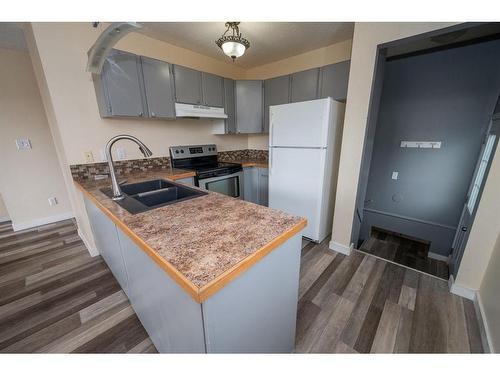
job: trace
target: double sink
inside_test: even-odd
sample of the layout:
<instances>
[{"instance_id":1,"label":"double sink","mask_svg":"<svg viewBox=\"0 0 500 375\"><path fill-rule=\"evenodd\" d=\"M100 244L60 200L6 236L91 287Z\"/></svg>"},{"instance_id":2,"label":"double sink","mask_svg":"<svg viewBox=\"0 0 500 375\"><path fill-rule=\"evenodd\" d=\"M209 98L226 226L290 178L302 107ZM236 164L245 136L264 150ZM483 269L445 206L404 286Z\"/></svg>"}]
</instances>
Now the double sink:
<instances>
[{"instance_id":1,"label":"double sink","mask_svg":"<svg viewBox=\"0 0 500 375\"><path fill-rule=\"evenodd\" d=\"M184 185L162 179L158 179L136 183L119 185L125 198L115 202L132 214L143 212L167 205L187 200L201 196L206 195L207 193ZM101 191L110 198L114 195L111 188L102 188Z\"/></svg>"}]
</instances>

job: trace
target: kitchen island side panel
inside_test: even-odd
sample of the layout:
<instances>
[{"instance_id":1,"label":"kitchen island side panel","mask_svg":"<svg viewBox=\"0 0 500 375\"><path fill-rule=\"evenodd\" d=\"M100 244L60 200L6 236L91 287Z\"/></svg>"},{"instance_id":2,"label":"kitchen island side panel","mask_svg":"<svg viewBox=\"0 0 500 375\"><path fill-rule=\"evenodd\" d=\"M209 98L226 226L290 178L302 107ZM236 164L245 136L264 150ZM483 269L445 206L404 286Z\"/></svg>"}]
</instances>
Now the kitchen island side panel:
<instances>
[{"instance_id":1,"label":"kitchen island side panel","mask_svg":"<svg viewBox=\"0 0 500 375\"><path fill-rule=\"evenodd\" d=\"M251 268L235 279L218 292L203 302L203 313L207 353L290 353L294 350L299 281L301 242L301 234L298 233L259 261Z\"/></svg>"},{"instance_id":2,"label":"kitchen island side panel","mask_svg":"<svg viewBox=\"0 0 500 375\"><path fill-rule=\"evenodd\" d=\"M118 233L129 281L129 291L128 296L135 311L157 349L161 353L205 353L205 347L202 316L201 305L196 302L141 249L118 228Z\"/></svg>"}]
</instances>

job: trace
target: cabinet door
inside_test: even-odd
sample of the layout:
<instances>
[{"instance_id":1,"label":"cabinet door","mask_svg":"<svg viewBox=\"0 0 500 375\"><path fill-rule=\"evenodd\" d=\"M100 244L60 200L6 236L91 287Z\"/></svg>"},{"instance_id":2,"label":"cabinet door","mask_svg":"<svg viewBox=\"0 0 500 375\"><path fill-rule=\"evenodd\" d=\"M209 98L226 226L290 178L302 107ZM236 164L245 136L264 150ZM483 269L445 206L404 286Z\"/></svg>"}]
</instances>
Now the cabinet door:
<instances>
[{"instance_id":1,"label":"cabinet door","mask_svg":"<svg viewBox=\"0 0 500 375\"><path fill-rule=\"evenodd\" d=\"M116 50L112 50L110 54L104 63L101 78L105 94L108 116L141 117L145 115L145 103L142 86L142 78L140 72L140 66L139 57L133 54L128 53Z\"/></svg>"},{"instance_id":2,"label":"cabinet door","mask_svg":"<svg viewBox=\"0 0 500 375\"><path fill-rule=\"evenodd\" d=\"M224 88L224 108L226 113L228 117L225 121L225 134L232 134L236 133L236 125L235 102L235 81L231 79L224 78L223 84Z\"/></svg>"},{"instance_id":3,"label":"cabinet door","mask_svg":"<svg viewBox=\"0 0 500 375\"><path fill-rule=\"evenodd\" d=\"M258 172L257 168L253 167L246 167L243 169L244 173L244 200L254 203L258 203L258 197L259 193L258 188Z\"/></svg>"},{"instance_id":4,"label":"cabinet door","mask_svg":"<svg viewBox=\"0 0 500 375\"><path fill-rule=\"evenodd\" d=\"M203 104L208 106L219 107L223 107L223 78L215 75L203 72L202 75Z\"/></svg>"},{"instance_id":5,"label":"cabinet door","mask_svg":"<svg viewBox=\"0 0 500 375\"><path fill-rule=\"evenodd\" d=\"M297 102L317 99L318 95L318 89L319 69L318 68L291 74L291 102Z\"/></svg>"},{"instance_id":6,"label":"cabinet door","mask_svg":"<svg viewBox=\"0 0 500 375\"><path fill-rule=\"evenodd\" d=\"M173 81L171 69L171 65L165 62L158 60L145 57L141 57L141 61L148 112L149 116L155 118L175 119L175 115L174 94Z\"/></svg>"},{"instance_id":7,"label":"cabinet door","mask_svg":"<svg viewBox=\"0 0 500 375\"><path fill-rule=\"evenodd\" d=\"M245 134L254 133L261 133L263 129L263 85L261 80L246 80L244 81L236 81L235 85L236 97L236 123L237 133Z\"/></svg>"},{"instance_id":8,"label":"cabinet door","mask_svg":"<svg viewBox=\"0 0 500 375\"><path fill-rule=\"evenodd\" d=\"M258 168L258 191L259 195L258 198L258 202L259 204L264 206L268 206L268 169L266 168Z\"/></svg>"},{"instance_id":9,"label":"cabinet door","mask_svg":"<svg viewBox=\"0 0 500 375\"><path fill-rule=\"evenodd\" d=\"M174 65L174 70L175 92L176 102L182 103L193 104L201 104L202 102L201 76L201 72L196 70L177 65Z\"/></svg>"},{"instance_id":10,"label":"cabinet door","mask_svg":"<svg viewBox=\"0 0 500 375\"><path fill-rule=\"evenodd\" d=\"M265 134L269 132L269 107L273 105L285 104L289 102L290 98L290 76L289 75L285 76L269 79L264 82L264 130Z\"/></svg>"},{"instance_id":11,"label":"cabinet door","mask_svg":"<svg viewBox=\"0 0 500 375\"><path fill-rule=\"evenodd\" d=\"M335 100L342 101L346 101L350 64L350 60L338 63L329 65L321 68L320 79L320 98L332 97Z\"/></svg>"}]
</instances>

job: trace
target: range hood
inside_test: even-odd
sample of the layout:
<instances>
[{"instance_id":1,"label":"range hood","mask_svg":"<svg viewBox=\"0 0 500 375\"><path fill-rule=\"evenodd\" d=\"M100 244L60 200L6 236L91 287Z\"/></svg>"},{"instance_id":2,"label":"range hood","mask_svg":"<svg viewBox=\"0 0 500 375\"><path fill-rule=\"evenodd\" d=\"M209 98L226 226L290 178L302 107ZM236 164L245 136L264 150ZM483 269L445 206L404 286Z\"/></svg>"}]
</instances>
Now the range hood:
<instances>
[{"instance_id":1,"label":"range hood","mask_svg":"<svg viewBox=\"0 0 500 375\"><path fill-rule=\"evenodd\" d=\"M198 105L179 103L175 103L176 118L177 117L205 118L217 118L224 119L228 117L224 112L224 108L216 107L211 107L202 105Z\"/></svg>"}]
</instances>

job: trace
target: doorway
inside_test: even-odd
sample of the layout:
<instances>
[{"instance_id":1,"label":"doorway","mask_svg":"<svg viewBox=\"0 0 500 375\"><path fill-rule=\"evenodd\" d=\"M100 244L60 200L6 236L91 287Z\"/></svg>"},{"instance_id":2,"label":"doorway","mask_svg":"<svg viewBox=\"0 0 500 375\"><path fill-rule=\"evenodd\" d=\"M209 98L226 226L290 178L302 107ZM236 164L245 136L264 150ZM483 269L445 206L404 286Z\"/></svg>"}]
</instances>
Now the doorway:
<instances>
[{"instance_id":1,"label":"doorway","mask_svg":"<svg viewBox=\"0 0 500 375\"><path fill-rule=\"evenodd\" d=\"M352 242L361 250L441 278L447 278L448 264L455 275L469 234L462 229L470 227L491 158L484 157L493 155L497 140L490 132L500 89L500 37L498 24L476 24L456 27L441 33L395 42L379 47L359 181L355 216L353 220ZM414 253L397 247L404 243L403 248L420 249ZM424 251L420 244L427 244Z\"/></svg>"}]
</instances>

